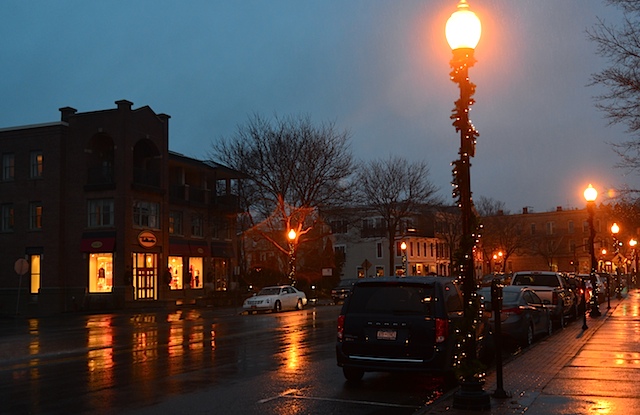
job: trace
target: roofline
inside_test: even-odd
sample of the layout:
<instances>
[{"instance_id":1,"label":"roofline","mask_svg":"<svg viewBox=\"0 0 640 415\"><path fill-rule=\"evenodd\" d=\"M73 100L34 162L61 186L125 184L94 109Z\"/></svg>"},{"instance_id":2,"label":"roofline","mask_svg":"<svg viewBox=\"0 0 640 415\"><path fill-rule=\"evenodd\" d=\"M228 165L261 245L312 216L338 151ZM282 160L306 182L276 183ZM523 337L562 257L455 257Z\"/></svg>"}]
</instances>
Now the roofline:
<instances>
[{"instance_id":1,"label":"roofline","mask_svg":"<svg viewBox=\"0 0 640 415\"><path fill-rule=\"evenodd\" d=\"M43 123L26 125L10 127L0 128L0 132L14 131L27 129L42 128L56 126L68 126L68 122L58 121L57 122Z\"/></svg>"}]
</instances>

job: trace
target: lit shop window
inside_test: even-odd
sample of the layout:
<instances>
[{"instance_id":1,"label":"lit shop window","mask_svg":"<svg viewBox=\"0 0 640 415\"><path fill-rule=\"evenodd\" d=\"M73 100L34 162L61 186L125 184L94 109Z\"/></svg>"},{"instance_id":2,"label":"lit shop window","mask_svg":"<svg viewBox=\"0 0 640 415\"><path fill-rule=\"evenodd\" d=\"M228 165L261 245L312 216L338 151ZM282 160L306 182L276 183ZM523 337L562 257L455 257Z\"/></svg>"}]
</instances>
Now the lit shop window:
<instances>
[{"instance_id":1,"label":"lit shop window","mask_svg":"<svg viewBox=\"0 0 640 415\"><path fill-rule=\"evenodd\" d=\"M31 255L30 260L30 273L31 273L30 292L32 294L38 294L40 288L41 278L41 255Z\"/></svg>"},{"instance_id":2,"label":"lit shop window","mask_svg":"<svg viewBox=\"0 0 640 415\"><path fill-rule=\"evenodd\" d=\"M203 258L199 257L193 257L189 259L189 268L190 284L191 288L195 289L203 287L202 274L203 276Z\"/></svg>"},{"instance_id":3,"label":"lit shop window","mask_svg":"<svg viewBox=\"0 0 640 415\"><path fill-rule=\"evenodd\" d=\"M113 253L92 253L89 260L89 292L93 293L112 292L113 280L112 269L113 271Z\"/></svg>"},{"instance_id":4,"label":"lit shop window","mask_svg":"<svg viewBox=\"0 0 640 415\"><path fill-rule=\"evenodd\" d=\"M170 256L169 261L168 270L171 276L171 279L169 283L170 290L179 290L183 289L183 261L182 257Z\"/></svg>"}]
</instances>

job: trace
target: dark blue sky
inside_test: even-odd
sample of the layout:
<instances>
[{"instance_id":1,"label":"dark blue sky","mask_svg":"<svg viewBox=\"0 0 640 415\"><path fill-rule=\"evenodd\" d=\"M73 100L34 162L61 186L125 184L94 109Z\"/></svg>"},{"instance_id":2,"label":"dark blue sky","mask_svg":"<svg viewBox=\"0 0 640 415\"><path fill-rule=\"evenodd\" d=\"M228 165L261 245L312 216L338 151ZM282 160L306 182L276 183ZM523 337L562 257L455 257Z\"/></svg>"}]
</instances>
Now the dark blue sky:
<instances>
[{"instance_id":1,"label":"dark blue sky","mask_svg":"<svg viewBox=\"0 0 640 415\"><path fill-rule=\"evenodd\" d=\"M317 122L330 121L351 133L354 156L363 160L399 155L410 160L425 159L430 166L432 179L444 200L450 200L451 161L457 158L459 139L448 118L459 91L449 79L450 51L444 37L444 25L458 2L454 0L327 0L183 1L137 0L87 1L3 0L0 14L2 60L0 128L59 120L58 107L71 106L82 112L116 107L114 101L127 98L137 107L148 105L156 112L170 114L170 149L195 158L206 158L212 141L231 134L255 112L265 116L307 113ZM584 33L600 16L613 23L620 18L616 10L604 6L604 0L469 0L483 22L483 34L475 53L478 62L469 75L478 88L470 117L480 133L476 154L472 162L472 188L475 197L484 196L503 201L513 213L526 206L541 213L550 209L584 207L582 192L590 181L604 195L609 188L626 184L638 187L638 178L613 167L618 160L608 143L629 139L621 126L609 127L591 98L599 92L588 85L590 75L604 65Z\"/></svg>"}]
</instances>

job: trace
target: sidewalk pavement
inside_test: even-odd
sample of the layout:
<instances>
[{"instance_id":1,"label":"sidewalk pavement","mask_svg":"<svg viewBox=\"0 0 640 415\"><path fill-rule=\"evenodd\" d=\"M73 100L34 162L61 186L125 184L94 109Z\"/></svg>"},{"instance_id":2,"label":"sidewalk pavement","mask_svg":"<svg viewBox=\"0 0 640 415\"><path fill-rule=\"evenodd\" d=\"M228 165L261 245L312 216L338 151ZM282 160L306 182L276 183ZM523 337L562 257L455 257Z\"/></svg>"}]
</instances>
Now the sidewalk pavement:
<instances>
[{"instance_id":1,"label":"sidewalk pavement","mask_svg":"<svg viewBox=\"0 0 640 415\"><path fill-rule=\"evenodd\" d=\"M633 289L621 299L611 298L611 309L607 309L607 302L600 305L601 317L595 318L587 317L588 329L582 330L583 320L572 322L561 331L541 340L520 356L503 365L503 389L512 397L504 399L491 398L491 410L463 410L453 408L453 397L455 390L415 414L446 414L450 415L482 413L489 414L525 414L530 415L567 414L640 414L640 303L640 290ZM484 390L491 394L496 390L496 374L493 370L487 377Z\"/></svg>"}]
</instances>

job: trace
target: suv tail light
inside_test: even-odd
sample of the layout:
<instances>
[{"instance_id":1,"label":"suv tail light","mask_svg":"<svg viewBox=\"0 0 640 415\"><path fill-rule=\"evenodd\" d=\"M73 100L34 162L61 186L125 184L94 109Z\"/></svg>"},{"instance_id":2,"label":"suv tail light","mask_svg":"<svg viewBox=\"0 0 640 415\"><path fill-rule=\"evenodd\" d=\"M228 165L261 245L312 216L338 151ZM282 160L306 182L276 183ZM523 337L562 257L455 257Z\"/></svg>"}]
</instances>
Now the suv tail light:
<instances>
[{"instance_id":1,"label":"suv tail light","mask_svg":"<svg viewBox=\"0 0 640 415\"><path fill-rule=\"evenodd\" d=\"M446 319L436 318L435 321L436 326L435 327L435 339L436 343L441 343L445 341L448 335L449 330L448 327L448 320Z\"/></svg>"},{"instance_id":2,"label":"suv tail light","mask_svg":"<svg viewBox=\"0 0 640 415\"><path fill-rule=\"evenodd\" d=\"M337 322L337 337L339 341L342 341L344 332L344 326L345 316L343 315L339 315Z\"/></svg>"}]
</instances>

